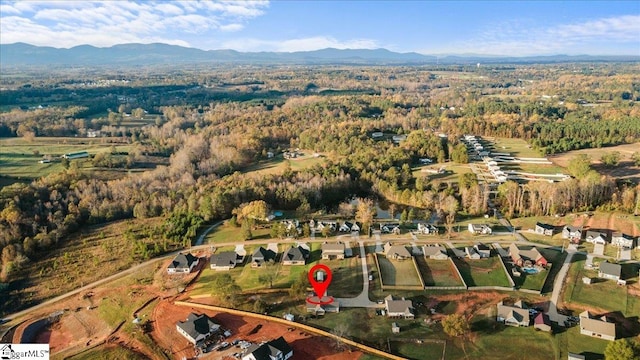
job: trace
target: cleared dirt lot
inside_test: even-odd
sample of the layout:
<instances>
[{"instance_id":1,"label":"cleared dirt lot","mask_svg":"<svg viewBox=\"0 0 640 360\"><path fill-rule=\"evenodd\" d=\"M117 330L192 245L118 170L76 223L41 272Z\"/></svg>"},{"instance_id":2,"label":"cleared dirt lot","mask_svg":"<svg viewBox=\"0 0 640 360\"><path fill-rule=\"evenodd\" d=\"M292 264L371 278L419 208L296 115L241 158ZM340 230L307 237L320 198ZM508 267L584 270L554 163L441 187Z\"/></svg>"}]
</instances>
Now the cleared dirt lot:
<instances>
[{"instance_id":1,"label":"cleared dirt lot","mask_svg":"<svg viewBox=\"0 0 640 360\"><path fill-rule=\"evenodd\" d=\"M358 359L362 354L358 352L337 351L335 342L329 339L311 334L280 324L252 318L247 316L238 316L225 313L174 305L168 301L161 301L155 309L153 316L153 330L151 334L156 343L163 348L170 351L173 358L192 357L195 353L192 345L177 332L175 325L177 321L183 321L192 312L199 314L206 314L211 317L225 328L231 330L232 336L226 340L230 342L236 339L240 339L258 343L274 339L283 336L294 350L293 360L306 360L310 359L329 360L343 360ZM233 354L243 350L233 346L222 352L214 351L204 355L202 359L233 359Z\"/></svg>"},{"instance_id":2,"label":"cleared dirt lot","mask_svg":"<svg viewBox=\"0 0 640 360\"><path fill-rule=\"evenodd\" d=\"M557 165L561 166L566 168L571 160L579 154L585 154L591 157L592 161L592 167L600 173L621 179L628 179L636 182L640 182L640 167L634 165L631 159L631 155L635 152L640 152L640 143L635 143L603 148L577 150L557 155L548 156L548 159ZM620 163L614 167L606 167L599 161L603 154L615 152L614 151L620 152Z\"/></svg>"}]
</instances>

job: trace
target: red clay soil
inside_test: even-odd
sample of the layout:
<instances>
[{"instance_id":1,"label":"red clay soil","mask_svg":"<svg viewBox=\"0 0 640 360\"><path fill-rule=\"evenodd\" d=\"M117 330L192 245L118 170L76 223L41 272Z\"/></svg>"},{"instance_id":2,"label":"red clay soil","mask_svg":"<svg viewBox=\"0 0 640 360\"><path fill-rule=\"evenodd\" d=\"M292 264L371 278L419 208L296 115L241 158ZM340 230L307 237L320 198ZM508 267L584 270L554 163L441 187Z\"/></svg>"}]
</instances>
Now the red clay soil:
<instances>
[{"instance_id":1,"label":"red clay soil","mask_svg":"<svg viewBox=\"0 0 640 360\"><path fill-rule=\"evenodd\" d=\"M282 324L252 318L245 316L237 316L222 312L217 312L194 308L173 305L167 300L163 300L155 307L153 315L153 330L150 334L159 346L169 351L172 357L178 359L185 357L189 358L195 355L194 347L181 335L176 331L176 322L185 320L190 313L206 314L211 317L224 328L231 330L233 335L227 340L241 339L257 343L274 339L283 336L294 350L293 360L308 360L312 359L325 360L352 360L357 359L363 354L359 352L338 351L335 347L335 342L328 338L306 333L294 328L289 328ZM232 354L242 351L238 348L232 347L223 352L214 352L207 354L201 358L208 359L232 359ZM260 325L259 330L255 330Z\"/></svg>"}]
</instances>

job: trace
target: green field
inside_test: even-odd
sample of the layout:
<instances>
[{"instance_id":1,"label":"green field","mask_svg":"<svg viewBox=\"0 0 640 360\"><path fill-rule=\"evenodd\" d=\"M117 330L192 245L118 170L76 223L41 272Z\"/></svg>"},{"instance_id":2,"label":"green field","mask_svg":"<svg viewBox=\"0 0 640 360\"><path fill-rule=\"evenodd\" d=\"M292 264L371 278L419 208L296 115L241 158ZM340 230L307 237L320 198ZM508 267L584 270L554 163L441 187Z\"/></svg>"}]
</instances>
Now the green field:
<instances>
[{"instance_id":1,"label":"green field","mask_svg":"<svg viewBox=\"0 0 640 360\"><path fill-rule=\"evenodd\" d=\"M583 354L587 360L600 360L604 358L603 354L606 347L609 343L609 341L604 340L580 334L579 326L574 326L561 333L555 335L559 351L560 359L566 359L569 352L577 354Z\"/></svg>"},{"instance_id":2,"label":"green field","mask_svg":"<svg viewBox=\"0 0 640 360\"><path fill-rule=\"evenodd\" d=\"M81 151L86 151L93 155L102 152L111 152L114 145L117 152L126 152L130 150L130 145L112 144L108 143L108 138L93 139L83 138L70 138L66 137L56 138L48 138L42 137L28 141L22 138L0 138L0 173L4 176L33 179L64 170L58 158L65 153ZM38 162L47 154L53 158L52 163L42 164ZM78 162L83 167L91 163L86 159L78 159L71 162Z\"/></svg>"},{"instance_id":3,"label":"green field","mask_svg":"<svg viewBox=\"0 0 640 360\"><path fill-rule=\"evenodd\" d=\"M494 286L511 287L506 274L500 263L501 260L498 257L494 256L489 258L475 260L463 259L458 259L454 258L454 262L461 274L467 286Z\"/></svg>"},{"instance_id":4,"label":"green field","mask_svg":"<svg viewBox=\"0 0 640 360\"><path fill-rule=\"evenodd\" d=\"M217 227L207 234L204 240L204 243L214 244L219 243L239 242L243 241L242 236L242 228L230 225L226 222L225 223ZM252 235L252 241L263 239L271 239L270 233L270 229L266 228L261 229L256 229L251 231Z\"/></svg>"},{"instance_id":5,"label":"green field","mask_svg":"<svg viewBox=\"0 0 640 360\"><path fill-rule=\"evenodd\" d=\"M438 260L426 259L423 257L416 257L415 259L422 276L425 286L463 286L463 285L456 272L450 260Z\"/></svg>"},{"instance_id":6,"label":"green field","mask_svg":"<svg viewBox=\"0 0 640 360\"><path fill-rule=\"evenodd\" d=\"M400 261L386 259L386 256L380 254L376 254L382 275L383 284L386 286L404 286L419 287L423 286L417 273L412 260L411 259Z\"/></svg>"},{"instance_id":7,"label":"green field","mask_svg":"<svg viewBox=\"0 0 640 360\"><path fill-rule=\"evenodd\" d=\"M451 182L457 182L461 174L467 173L471 173L471 168L466 164L444 163L446 164L438 163L437 164L433 164L422 166L412 168L414 177L421 177L428 176L430 181ZM445 167L445 172L441 174L437 174L425 172L421 171L424 169L429 169L436 170L442 167Z\"/></svg>"},{"instance_id":8,"label":"green field","mask_svg":"<svg viewBox=\"0 0 640 360\"><path fill-rule=\"evenodd\" d=\"M640 300L635 296L629 293L626 286L618 286L616 282L611 280L597 279L595 283L585 285L582 281L582 277L587 276L593 278L597 278L597 271L593 270L584 269L585 261L583 256L571 265L564 295L564 302L582 304L609 311L621 311L624 316L637 316L640 312ZM637 281L637 267L631 264L623 265L623 278L626 274L626 280Z\"/></svg>"},{"instance_id":9,"label":"green field","mask_svg":"<svg viewBox=\"0 0 640 360\"><path fill-rule=\"evenodd\" d=\"M271 159L260 161L244 170L247 175L262 176L272 174L279 174L283 173L286 167L286 160L284 159L282 154L278 154ZM294 159L289 159L288 162L290 164L291 170L295 171L305 169L317 164L323 163L325 159L323 156L316 157L312 156L314 152L309 150L302 150L303 156L300 156Z\"/></svg>"},{"instance_id":10,"label":"green field","mask_svg":"<svg viewBox=\"0 0 640 360\"><path fill-rule=\"evenodd\" d=\"M495 152L506 153L511 153L512 156L517 157L526 157L531 158L542 157L541 153L531 147L525 140L513 138L487 138L487 140L493 142L494 146Z\"/></svg>"}]
</instances>

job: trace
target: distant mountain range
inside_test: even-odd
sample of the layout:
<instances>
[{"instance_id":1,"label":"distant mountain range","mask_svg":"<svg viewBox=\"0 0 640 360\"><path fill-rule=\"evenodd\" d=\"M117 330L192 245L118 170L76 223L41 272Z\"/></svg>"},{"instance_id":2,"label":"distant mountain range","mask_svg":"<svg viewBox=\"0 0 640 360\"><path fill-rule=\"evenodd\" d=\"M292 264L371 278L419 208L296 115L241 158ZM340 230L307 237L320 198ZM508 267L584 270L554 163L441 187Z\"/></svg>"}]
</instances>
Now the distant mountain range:
<instances>
[{"instance_id":1,"label":"distant mountain range","mask_svg":"<svg viewBox=\"0 0 640 360\"><path fill-rule=\"evenodd\" d=\"M507 57L472 55L444 56L424 55L413 52L405 53L392 52L386 49L339 49L329 48L315 51L285 52L240 52L233 50L203 50L159 43L149 44L124 44L103 48L86 45L77 46L69 49L35 46L24 43L0 44L0 63L1 67L59 65L84 66L109 65L152 65L188 63L252 63L275 64L280 63L301 64L474 64L478 62L485 63L551 63L555 62L640 61L640 56L594 56L586 55L570 56L566 55L519 57Z\"/></svg>"}]
</instances>

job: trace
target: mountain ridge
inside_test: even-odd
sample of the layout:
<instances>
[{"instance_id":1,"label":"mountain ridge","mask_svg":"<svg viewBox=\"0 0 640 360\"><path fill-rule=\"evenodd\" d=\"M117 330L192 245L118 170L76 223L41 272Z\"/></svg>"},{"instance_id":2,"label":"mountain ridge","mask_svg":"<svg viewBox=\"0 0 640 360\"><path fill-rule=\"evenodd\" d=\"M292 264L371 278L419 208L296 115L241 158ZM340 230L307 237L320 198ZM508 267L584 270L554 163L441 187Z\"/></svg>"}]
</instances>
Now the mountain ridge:
<instances>
[{"instance_id":1,"label":"mountain ridge","mask_svg":"<svg viewBox=\"0 0 640 360\"><path fill-rule=\"evenodd\" d=\"M545 55L520 57L512 56L476 55L426 55L414 52L398 53L384 48L372 49L344 49L328 48L310 51L284 52L242 52L229 49L207 50L161 43L142 44L136 43L119 44L108 47L98 47L91 45L80 45L69 48L58 48L47 46L37 46L20 42L11 44L0 44L0 65L5 66L70 65L154 65L184 63L265 63L314 64L348 63L359 64L473 64L477 62L496 63L568 62L573 61L640 61L640 56L582 55Z\"/></svg>"}]
</instances>

